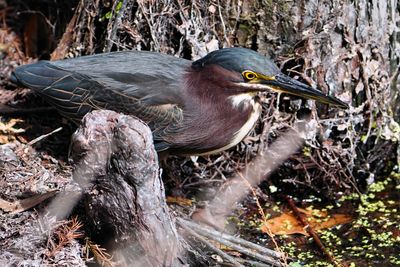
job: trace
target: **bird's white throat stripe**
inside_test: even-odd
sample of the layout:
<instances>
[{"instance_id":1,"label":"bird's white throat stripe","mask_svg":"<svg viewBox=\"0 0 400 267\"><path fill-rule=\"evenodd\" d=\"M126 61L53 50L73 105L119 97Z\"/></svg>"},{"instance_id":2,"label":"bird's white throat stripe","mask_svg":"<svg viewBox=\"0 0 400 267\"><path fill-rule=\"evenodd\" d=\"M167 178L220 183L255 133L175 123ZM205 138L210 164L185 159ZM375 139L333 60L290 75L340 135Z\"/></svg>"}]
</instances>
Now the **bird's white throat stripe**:
<instances>
[{"instance_id":1,"label":"bird's white throat stripe","mask_svg":"<svg viewBox=\"0 0 400 267\"><path fill-rule=\"evenodd\" d=\"M258 91L262 91L271 90L273 92L284 92L281 90L279 90L279 88L275 86L270 86L265 84L249 83L238 83L238 85L239 85L246 88L252 89Z\"/></svg>"},{"instance_id":2,"label":"bird's white throat stripe","mask_svg":"<svg viewBox=\"0 0 400 267\"><path fill-rule=\"evenodd\" d=\"M260 104L256 102L252 99L250 103L253 107L253 110L245 124L237 131L232 141L227 146L225 149L229 148L234 146L243 140L253 128L255 124L260 116L261 112L262 109Z\"/></svg>"},{"instance_id":3,"label":"bird's white throat stripe","mask_svg":"<svg viewBox=\"0 0 400 267\"><path fill-rule=\"evenodd\" d=\"M248 119L244 125L236 132L232 140L226 145L216 150L201 154L197 154L200 155L208 155L220 152L228 149L236 145L244 139L247 135L253 128L259 117L262 109L260 104L254 101L253 97L249 102L253 107L253 109Z\"/></svg>"},{"instance_id":4,"label":"bird's white throat stripe","mask_svg":"<svg viewBox=\"0 0 400 267\"><path fill-rule=\"evenodd\" d=\"M235 108L242 104L244 102L248 102L245 104L250 104L252 101L254 104L254 94L247 93L243 93L243 94L234 95L229 97L230 100L232 104Z\"/></svg>"}]
</instances>

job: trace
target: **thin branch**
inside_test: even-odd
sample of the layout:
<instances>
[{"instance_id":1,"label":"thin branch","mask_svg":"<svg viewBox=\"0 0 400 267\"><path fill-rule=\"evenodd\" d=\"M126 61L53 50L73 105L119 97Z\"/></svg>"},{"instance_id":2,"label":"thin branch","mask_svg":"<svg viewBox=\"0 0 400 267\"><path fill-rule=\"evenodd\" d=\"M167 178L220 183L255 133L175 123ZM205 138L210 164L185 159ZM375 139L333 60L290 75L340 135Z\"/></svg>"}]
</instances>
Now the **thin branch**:
<instances>
[{"instance_id":1,"label":"thin branch","mask_svg":"<svg viewBox=\"0 0 400 267\"><path fill-rule=\"evenodd\" d=\"M113 12L116 12L117 14L113 24L112 27L111 31L109 31L108 38L106 39L108 39L106 52L110 52L115 41L118 28L120 26L122 18L122 14L124 14L127 2L126 0L122 0L122 3L119 10L116 10L120 1L115 1L113 7Z\"/></svg>"},{"instance_id":2,"label":"thin branch","mask_svg":"<svg viewBox=\"0 0 400 267\"><path fill-rule=\"evenodd\" d=\"M282 255L272 250L262 247L258 245L237 237L232 236L195 223L179 218L178 217L177 221L180 226L184 227L188 227L197 233L220 243L230 247L242 253L252 257L261 261L265 263L272 264L275 266L283 266L279 261Z\"/></svg>"},{"instance_id":3,"label":"thin branch","mask_svg":"<svg viewBox=\"0 0 400 267\"><path fill-rule=\"evenodd\" d=\"M210 249L212 250L219 255L224 259L231 263L235 266L241 267L245 267L243 265L236 261L237 260L223 251L217 248L208 242L208 241L198 234L187 225L186 224L181 222L181 220L178 220L179 224L182 228L204 244Z\"/></svg>"},{"instance_id":4,"label":"thin branch","mask_svg":"<svg viewBox=\"0 0 400 267\"><path fill-rule=\"evenodd\" d=\"M32 145L40 141L49 136L62 130L64 128L60 127L56 129L51 132L40 136L32 140L28 143L28 145Z\"/></svg>"},{"instance_id":5,"label":"thin branch","mask_svg":"<svg viewBox=\"0 0 400 267\"><path fill-rule=\"evenodd\" d=\"M285 198L291 208L297 219L310 236L312 236L313 240L315 241L317 245L331 263L338 267L341 266L334 258L331 254L325 247L315 231L313 229L309 223L308 223L304 220L302 215L297 208L294 202L290 197L286 196L285 197Z\"/></svg>"}]
</instances>

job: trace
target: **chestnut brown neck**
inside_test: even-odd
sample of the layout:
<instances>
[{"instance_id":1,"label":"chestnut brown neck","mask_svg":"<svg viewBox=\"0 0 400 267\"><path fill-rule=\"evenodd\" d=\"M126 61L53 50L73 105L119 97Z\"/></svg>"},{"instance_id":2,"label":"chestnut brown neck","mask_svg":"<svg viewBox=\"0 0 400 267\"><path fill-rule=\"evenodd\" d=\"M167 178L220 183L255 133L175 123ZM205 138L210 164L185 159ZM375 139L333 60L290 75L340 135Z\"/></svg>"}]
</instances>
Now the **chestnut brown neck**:
<instances>
[{"instance_id":1,"label":"chestnut brown neck","mask_svg":"<svg viewBox=\"0 0 400 267\"><path fill-rule=\"evenodd\" d=\"M221 148L228 146L232 141L237 139L237 135L253 114L254 121L254 102L251 98L236 105L232 103L232 96L243 94L243 91L239 91L235 88L234 81L239 81L243 78L239 74L225 70L215 65L211 65L203 68L201 71L192 70L187 73L185 89L183 98L185 101L183 108L183 120L173 143L178 143L181 149L187 147L187 154L200 154L207 153L211 151L217 151Z\"/></svg>"}]
</instances>

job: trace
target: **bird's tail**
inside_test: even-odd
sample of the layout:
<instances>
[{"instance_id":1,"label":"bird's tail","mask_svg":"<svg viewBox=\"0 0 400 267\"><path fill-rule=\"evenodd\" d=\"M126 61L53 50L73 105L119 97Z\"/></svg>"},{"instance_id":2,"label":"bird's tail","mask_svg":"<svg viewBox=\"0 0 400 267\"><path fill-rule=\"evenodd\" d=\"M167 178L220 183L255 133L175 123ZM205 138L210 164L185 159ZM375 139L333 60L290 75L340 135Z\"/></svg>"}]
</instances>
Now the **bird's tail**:
<instances>
[{"instance_id":1,"label":"bird's tail","mask_svg":"<svg viewBox=\"0 0 400 267\"><path fill-rule=\"evenodd\" d=\"M53 66L47 61L39 61L39 62L31 64L24 65L16 68L12 74L10 78L12 82L29 88L34 89L38 92L40 92L60 80L64 77L68 76L70 73L66 71Z\"/></svg>"},{"instance_id":2,"label":"bird's tail","mask_svg":"<svg viewBox=\"0 0 400 267\"><path fill-rule=\"evenodd\" d=\"M80 118L85 114L95 108L91 103L92 102L85 101L89 94L88 90L92 84L89 82L86 76L63 69L51 64L47 61L39 61L39 62L18 67L13 73L10 78L12 82L32 89L41 95L62 114L71 119ZM97 84L92 85L97 87Z\"/></svg>"},{"instance_id":3,"label":"bird's tail","mask_svg":"<svg viewBox=\"0 0 400 267\"><path fill-rule=\"evenodd\" d=\"M10 80L13 84L18 85L23 85L18 81L17 77L14 72L12 72L10 78Z\"/></svg>"}]
</instances>

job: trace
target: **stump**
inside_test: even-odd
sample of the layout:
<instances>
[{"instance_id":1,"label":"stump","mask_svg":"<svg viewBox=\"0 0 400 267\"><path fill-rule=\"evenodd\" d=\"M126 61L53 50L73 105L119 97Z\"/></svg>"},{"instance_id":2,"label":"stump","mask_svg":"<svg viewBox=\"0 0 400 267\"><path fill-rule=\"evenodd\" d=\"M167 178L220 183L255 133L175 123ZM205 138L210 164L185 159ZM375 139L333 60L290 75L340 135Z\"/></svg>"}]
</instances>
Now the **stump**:
<instances>
[{"instance_id":1,"label":"stump","mask_svg":"<svg viewBox=\"0 0 400 267\"><path fill-rule=\"evenodd\" d=\"M170 213L166 204L164 189L160 176L157 153L154 148L151 131L143 122L138 119L111 111L94 111L84 117L82 124L73 136L70 153L75 167L74 178L80 185L83 190L83 198L87 219L86 225L89 229L94 240L112 251L117 260L124 265L135 266L182 266L185 262L185 246L179 238L175 226L174 220Z\"/></svg>"}]
</instances>

